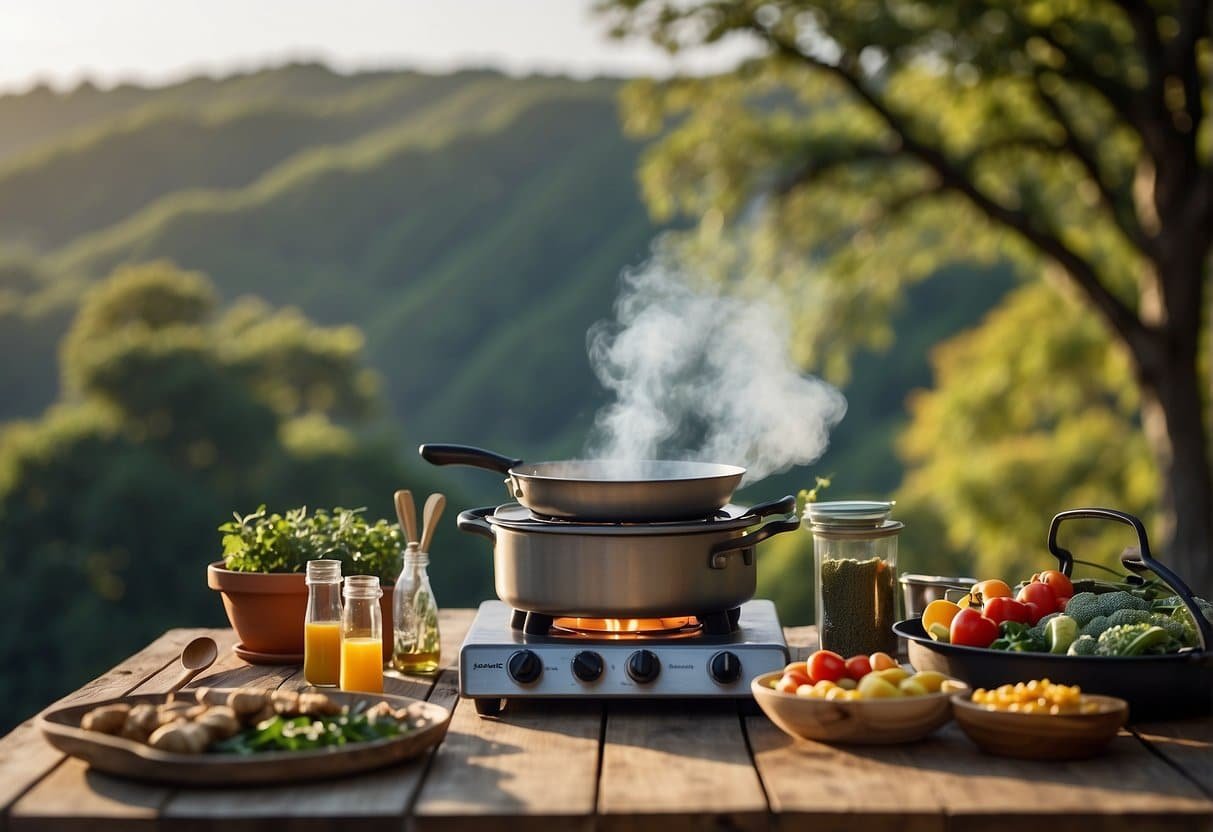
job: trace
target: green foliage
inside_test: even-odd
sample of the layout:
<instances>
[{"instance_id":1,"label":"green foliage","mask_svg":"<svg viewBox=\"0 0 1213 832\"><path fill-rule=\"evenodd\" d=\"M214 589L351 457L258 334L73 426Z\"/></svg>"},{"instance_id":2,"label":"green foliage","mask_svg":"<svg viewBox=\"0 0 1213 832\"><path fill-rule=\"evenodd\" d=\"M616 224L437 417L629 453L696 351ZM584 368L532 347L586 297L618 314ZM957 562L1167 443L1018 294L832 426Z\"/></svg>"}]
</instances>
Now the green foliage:
<instances>
[{"instance_id":1,"label":"green foliage","mask_svg":"<svg viewBox=\"0 0 1213 832\"><path fill-rule=\"evenodd\" d=\"M362 514L366 509L317 509L310 516L306 507L270 514L262 504L254 513L241 516L220 526L225 564L229 570L251 572L304 572L308 560L331 559L342 561L342 575L375 575L384 583L394 582L400 571L405 540L397 525L381 519L369 524Z\"/></svg>"}]
</instances>

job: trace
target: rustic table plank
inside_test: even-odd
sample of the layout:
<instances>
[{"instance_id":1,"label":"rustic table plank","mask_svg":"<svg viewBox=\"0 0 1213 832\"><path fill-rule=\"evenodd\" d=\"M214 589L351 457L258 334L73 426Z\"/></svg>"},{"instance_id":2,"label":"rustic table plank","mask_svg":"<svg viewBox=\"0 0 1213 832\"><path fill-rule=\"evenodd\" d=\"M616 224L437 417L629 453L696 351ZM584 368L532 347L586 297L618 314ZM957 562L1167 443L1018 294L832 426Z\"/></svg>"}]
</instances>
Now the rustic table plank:
<instances>
[{"instance_id":1,"label":"rustic table plank","mask_svg":"<svg viewBox=\"0 0 1213 832\"><path fill-rule=\"evenodd\" d=\"M765 828L768 821L768 802L748 751L736 702L671 702L612 702L608 703L598 806L601 829L671 830L712 828L743 829Z\"/></svg>"},{"instance_id":2,"label":"rustic table plank","mask_svg":"<svg viewBox=\"0 0 1213 832\"><path fill-rule=\"evenodd\" d=\"M356 822L359 829L401 829L407 809L411 805L428 765L428 756L388 769L330 782L320 781L305 785L238 789L183 789L173 793L162 809L166 827L189 829L221 829L258 828L267 825L314 830L347 830L350 823ZM458 698L457 672L447 669L437 676L385 676L385 692L425 699L451 709ZM467 610L441 611L440 625L444 639L460 643L472 619ZM309 687L299 670L281 685L287 690ZM444 664L449 663L450 653L444 644Z\"/></svg>"},{"instance_id":3,"label":"rustic table plank","mask_svg":"<svg viewBox=\"0 0 1213 832\"><path fill-rule=\"evenodd\" d=\"M602 709L598 703L526 701L515 702L501 719L485 719L477 715L470 699L458 701L447 737L434 756L413 811L413 826L418 830L449 829L505 828L530 823L563 829L592 829L602 720Z\"/></svg>"},{"instance_id":4,"label":"rustic table plank","mask_svg":"<svg viewBox=\"0 0 1213 832\"><path fill-rule=\"evenodd\" d=\"M0 741L0 828L6 828L10 806L34 784L64 760L64 755L44 740L36 724L36 718L31 718L20 725ZM169 664L175 662L182 648L196 634L195 630L175 629L167 632L140 651L109 671L50 706L46 710L124 695Z\"/></svg>"},{"instance_id":5,"label":"rustic table plank","mask_svg":"<svg viewBox=\"0 0 1213 832\"><path fill-rule=\"evenodd\" d=\"M1213 718L1180 721L1135 724L1129 727L1136 736L1180 771L1208 796L1213 799Z\"/></svg>"}]
</instances>

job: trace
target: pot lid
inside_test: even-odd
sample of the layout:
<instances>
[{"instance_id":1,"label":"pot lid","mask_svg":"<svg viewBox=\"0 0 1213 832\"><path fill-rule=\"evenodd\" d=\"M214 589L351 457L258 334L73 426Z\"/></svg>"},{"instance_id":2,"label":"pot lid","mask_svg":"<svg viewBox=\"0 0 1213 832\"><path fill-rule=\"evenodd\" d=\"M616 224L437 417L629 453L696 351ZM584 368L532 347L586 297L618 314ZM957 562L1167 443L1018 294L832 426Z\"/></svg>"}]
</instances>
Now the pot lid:
<instances>
[{"instance_id":1,"label":"pot lid","mask_svg":"<svg viewBox=\"0 0 1213 832\"><path fill-rule=\"evenodd\" d=\"M703 519L661 522L592 522L540 517L518 503L506 503L485 518L490 524L517 531L541 533L618 536L638 535L643 536L707 533L743 529L761 522L763 518L752 513L749 507L729 504Z\"/></svg>"}]
</instances>

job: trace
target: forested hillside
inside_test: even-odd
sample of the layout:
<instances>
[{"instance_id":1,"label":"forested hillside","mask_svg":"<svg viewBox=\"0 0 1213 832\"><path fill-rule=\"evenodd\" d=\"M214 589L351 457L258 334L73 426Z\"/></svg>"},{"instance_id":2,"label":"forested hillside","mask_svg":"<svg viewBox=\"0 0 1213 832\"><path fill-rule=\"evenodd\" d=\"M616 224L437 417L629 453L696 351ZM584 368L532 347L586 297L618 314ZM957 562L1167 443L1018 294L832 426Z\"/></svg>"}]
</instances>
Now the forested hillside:
<instances>
[{"instance_id":1,"label":"forested hillside","mask_svg":"<svg viewBox=\"0 0 1213 832\"><path fill-rule=\"evenodd\" d=\"M341 75L320 66L300 64L227 79L198 79L162 88L79 89L62 95L42 89L0 98L0 350L0 420L36 420L0 439L0 526L25 511L22 473L64 461L64 436L78 437L62 410L80 405L82 393L60 383L60 343L89 289L127 265L161 260L202 274L215 291L214 316L239 315L241 297L257 296L269 310L296 306L316 327L355 326L366 339L357 356L378 378L365 417L339 427L359 438L330 482L321 457L283 439L289 475L245 477L254 462L237 454L200 480L198 500L141 446L102 445L123 461L124 484L104 491L113 503L89 509L127 518L136 504L121 495L153 493L190 501L188 534L175 530L171 550L144 539L116 569L130 576L160 560L189 615L220 608L205 588L202 569L219 545L203 531L262 498L229 482L269 482L264 499L323 505L356 498L388 513L387 483L442 485L461 503L503 500L499 479L487 473L423 470L413 451L421 441L462 441L534 458L578 454L602 396L586 358L586 329L610 313L622 268L642 262L657 232L637 193L636 170L643 147L621 135L616 100L619 83L467 72L436 76L404 71ZM901 479L892 446L909 389L930 383L926 355L931 345L979 319L1009 283L955 271L920 286L897 316L897 352L859 357L849 389L850 410L822 463L755 486L754 500L798 489L816 473L833 472L839 495L889 494ZM435 589L441 603L470 605L490 594L488 546L459 536L450 512L435 552ZM64 657L59 674L29 695L32 706L135 648L145 633L184 623L157 601L140 608L130 597L80 608L95 614L114 602L131 611L126 637L91 646L87 668ZM801 547L788 545L762 571L769 593L787 601L789 619L803 619L810 571ZM98 541L83 521L53 550L64 575L88 576ZM26 524L20 538L0 539L0 564L25 555L44 527ZM94 489L86 468L59 479L47 473L40 487ZM242 330L195 322L211 338L242 338ZM278 414L280 436L298 436L297 413ZM149 486L167 476L177 484L171 493ZM39 572L39 591L54 592L50 575ZM122 525L104 525L110 547ZM151 502L157 512L170 511L166 497ZM87 627L83 612L63 626ZM319 442L331 451L330 435L321 429ZM369 466L359 488L358 464Z\"/></svg>"}]
</instances>

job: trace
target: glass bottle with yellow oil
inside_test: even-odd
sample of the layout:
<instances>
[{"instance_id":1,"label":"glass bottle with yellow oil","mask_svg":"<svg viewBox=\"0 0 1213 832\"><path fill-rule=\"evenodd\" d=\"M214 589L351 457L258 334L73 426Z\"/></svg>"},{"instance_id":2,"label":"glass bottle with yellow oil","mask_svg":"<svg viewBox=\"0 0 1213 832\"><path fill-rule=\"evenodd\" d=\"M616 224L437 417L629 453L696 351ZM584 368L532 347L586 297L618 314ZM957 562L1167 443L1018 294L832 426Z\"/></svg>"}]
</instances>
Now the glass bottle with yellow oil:
<instances>
[{"instance_id":1,"label":"glass bottle with yellow oil","mask_svg":"<svg viewBox=\"0 0 1213 832\"><path fill-rule=\"evenodd\" d=\"M441 654L438 609L427 571L429 560L428 553L421 551L417 544L410 542L405 549L402 571L395 585L393 601L393 654L391 664L395 670L408 673L431 673L439 669Z\"/></svg>"}]
</instances>

